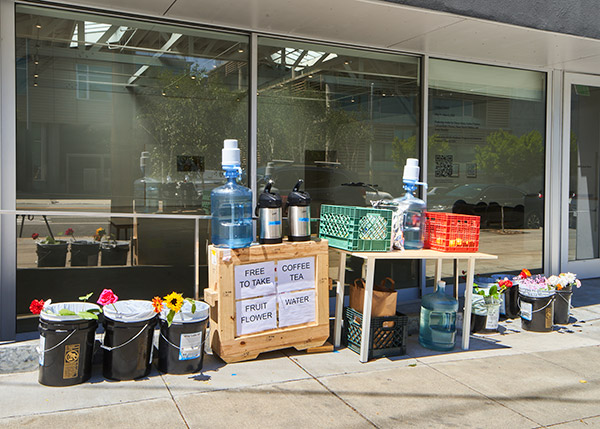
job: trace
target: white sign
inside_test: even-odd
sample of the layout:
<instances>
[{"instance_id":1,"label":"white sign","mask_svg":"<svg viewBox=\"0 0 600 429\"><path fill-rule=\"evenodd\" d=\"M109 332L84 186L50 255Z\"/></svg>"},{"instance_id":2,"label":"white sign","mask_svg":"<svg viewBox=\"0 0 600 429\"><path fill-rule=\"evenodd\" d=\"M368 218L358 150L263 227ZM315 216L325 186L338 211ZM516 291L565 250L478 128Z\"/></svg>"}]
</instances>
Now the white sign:
<instances>
[{"instance_id":1,"label":"white sign","mask_svg":"<svg viewBox=\"0 0 600 429\"><path fill-rule=\"evenodd\" d=\"M277 297L279 305L279 326L282 327L291 326L315 321L316 316L315 293L315 289L298 292L281 293Z\"/></svg>"},{"instance_id":2,"label":"white sign","mask_svg":"<svg viewBox=\"0 0 600 429\"><path fill-rule=\"evenodd\" d=\"M521 301L520 308L521 317L526 320L531 321L532 319L532 303L529 303Z\"/></svg>"},{"instance_id":3,"label":"white sign","mask_svg":"<svg viewBox=\"0 0 600 429\"><path fill-rule=\"evenodd\" d=\"M278 284L277 287L278 292L286 292L307 289L315 289L315 257L297 258L296 259L282 260L278 262L277 267Z\"/></svg>"},{"instance_id":4,"label":"white sign","mask_svg":"<svg viewBox=\"0 0 600 429\"><path fill-rule=\"evenodd\" d=\"M236 313L237 335L238 336L277 328L276 295L272 295L266 297L244 300L236 302Z\"/></svg>"},{"instance_id":5,"label":"white sign","mask_svg":"<svg viewBox=\"0 0 600 429\"><path fill-rule=\"evenodd\" d=\"M179 360L188 360L195 359L201 356L203 343L203 331L192 333L182 333L180 336Z\"/></svg>"},{"instance_id":6,"label":"white sign","mask_svg":"<svg viewBox=\"0 0 600 429\"><path fill-rule=\"evenodd\" d=\"M234 276L236 295L236 300L276 294L275 271L275 261L270 261L261 263L241 265L235 266L235 276Z\"/></svg>"}]
</instances>

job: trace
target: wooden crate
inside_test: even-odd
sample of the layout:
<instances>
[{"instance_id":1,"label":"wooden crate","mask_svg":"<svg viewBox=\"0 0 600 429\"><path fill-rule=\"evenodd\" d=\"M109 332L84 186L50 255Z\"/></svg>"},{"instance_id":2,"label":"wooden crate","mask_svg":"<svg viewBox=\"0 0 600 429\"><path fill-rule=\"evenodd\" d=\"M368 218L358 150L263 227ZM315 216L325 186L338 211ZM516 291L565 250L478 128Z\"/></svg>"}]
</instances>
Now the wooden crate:
<instances>
[{"instance_id":1,"label":"wooden crate","mask_svg":"<svg viewBox=\"0 0 600 429\"><path fill-rule=\"evenodd\" d=\"M261 353L284 348L291 347L302 350L323 345L329 336L328 245L327 240L302 242L287 242L271 245L261 245L240 249L227 249L209 246L209 286L204 292L205 301L211 306L210 315L210 342L213 352L227 363L253 359ZM244 298L242 287L244 276L238 275L238 297L236 297L236 273L248 272L245 266L252 268L262 264L279 268L275 271L278 280L276 297L277 324L275 328L252 333L236 334L243 321L243 315L237 313L239 308L249 307L243 303L253 302L253 299ZM280 280L279 275L291 266L288 260L314 260L314 320L291 326L279 326L289 322L289 312L279 299L297 294L307 293L312 298L312 290L306 288L302 291L282 293L286 280ZM256 289L254 294L265 289ZM312 302L306 301L311 308ZM270 293L267 298L273 299ZM260 297L258 301L266 298Z\"/></svg>"}]
</instances>

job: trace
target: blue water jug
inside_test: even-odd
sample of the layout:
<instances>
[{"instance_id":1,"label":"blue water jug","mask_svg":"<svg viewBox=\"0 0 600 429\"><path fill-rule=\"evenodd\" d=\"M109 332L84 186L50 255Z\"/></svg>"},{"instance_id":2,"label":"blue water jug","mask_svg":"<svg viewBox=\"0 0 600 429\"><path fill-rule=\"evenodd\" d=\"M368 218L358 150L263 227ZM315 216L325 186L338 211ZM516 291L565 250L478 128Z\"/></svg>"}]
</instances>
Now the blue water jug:
<instances>
[{"instance_id":1,"label":"blue water jug","mask_svg":"<svg viewBox=\"0 0 600 429\"><path fill-rule=\"evenodd\" d=\"M445 351L454 350L456 339L456 318L458 307L458 300L445 294L445 282L440 281L436 292L423 296L422 301L420 315L419 341L422 346L432 350Z\"/></svg>"},{"instance_id":2,"label":"blue water jug","mask_svg":"<svg viewBox=\"0 0 600 429\"><path fill-rule=\"evenodd\" d=\"M253 240L252 209L252 193L250 189L238 184L236 180L241 175L239 152L237 140L224 140L223 159L222 164L227 181L225 185L215 188L211 193L212 235L212 243L217 246L232 248L241 248L250 246Z\"/></svg>"}]
</instances>

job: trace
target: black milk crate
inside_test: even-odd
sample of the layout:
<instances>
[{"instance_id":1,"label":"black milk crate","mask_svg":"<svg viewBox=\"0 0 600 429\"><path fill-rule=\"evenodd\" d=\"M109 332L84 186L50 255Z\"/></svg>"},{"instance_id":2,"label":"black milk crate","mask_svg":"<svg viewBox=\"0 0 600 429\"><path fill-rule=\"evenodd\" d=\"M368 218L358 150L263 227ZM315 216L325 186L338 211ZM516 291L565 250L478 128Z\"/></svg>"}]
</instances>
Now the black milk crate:
<instances>
[{"instance_id":1,"label":"black milk crate","mask_svg":"<svg viewBox=\"0 0 600 429\"><path fill-rule=\"evenodd\" d=\"M371 320L370 333L370 341L368 355L368 359L386 356L397 356L406 354L406 347L408 327L408 317L401 313L396 313L396 316L374 317ZM350 307L344 307L344 329L348 347L355 352L360 354L361 339L362 331L362 314Z\"/></svg>"}]
</instances>

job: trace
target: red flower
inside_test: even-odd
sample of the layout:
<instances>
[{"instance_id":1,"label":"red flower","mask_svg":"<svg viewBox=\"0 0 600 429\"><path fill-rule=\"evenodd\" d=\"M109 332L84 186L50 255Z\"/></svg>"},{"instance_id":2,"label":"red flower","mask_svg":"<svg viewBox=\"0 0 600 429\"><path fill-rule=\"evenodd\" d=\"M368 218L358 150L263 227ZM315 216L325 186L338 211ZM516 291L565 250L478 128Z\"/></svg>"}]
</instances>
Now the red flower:
<instances>
[{"instance_id":1,"label":"red flower","mask_svg":"<svg viewBox=\"0 0 600 429\"><path fill-rule=\"evenodd\" d=\"M500 287L509 288L513 286L513 284L510 280L506 279L498 281L498 283Z\"/></svg>"},{"instance_id":2,"label":"red flower","mask_svg":"<svg viewBox=\"0 0 600 429\"><path fill-rule=\"evenodd\" d=\"M31 303L29 308L32 314L40 314L44 306L44 300L36 300L34 299Z\"/></svg>"},{"instance_id":3,"label":"red flower","mask_svg":"<svg viewBox=\"0 0 600 429\"><path fill-rule=\"evenodd\" d=\"M97 301L98 304L104 306L111 304L112 304L118 301L118 296L114 294L112 290L110 289L104 289L100 295L99 299Z\"/></svg>"},{"instance_id":4,"label":"red flower","mask_svg":"<svg viewBox=\"0 0 600 429\"><path fill-rule=\"evenodd\" d=\"M68 228L65 232L64 235L72 235L74 234L74 230L72 228Z\"/></svg>"},{"instance_id":5,"label":"red flower","mask_svg":"<svg viewBox=\"0 0 600 429\"><path fill-rule=\"evenodd\" d=\"M527 269L523 269L519 275L518 277L521 279L525 279L526 278L531 277L531 274L529 270Z\"/></svg>"},{"instance_id":6,"label":"red flower","mask_svg":"<svg viewBox=\"0 0 600 429\"><path fill-rule=\"evenodd\" d=\"M154 312L159 313L163 310L162 309L163 302L161 298L157 296L156 296L152 299L152 303L154 307Z\"/></svg>"},{"instance_id":7,"label":"red flower","mask_svg":"<svg viewBox=\"0 0 600 429\"><path fill-rule=\"evenodd\" d=\"M38 233L33 233L31 237L35 240L36 239L40 236L39 235Z\"/></svg>"}]
</instances>

